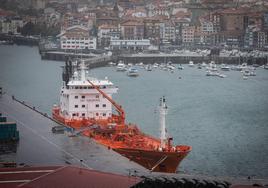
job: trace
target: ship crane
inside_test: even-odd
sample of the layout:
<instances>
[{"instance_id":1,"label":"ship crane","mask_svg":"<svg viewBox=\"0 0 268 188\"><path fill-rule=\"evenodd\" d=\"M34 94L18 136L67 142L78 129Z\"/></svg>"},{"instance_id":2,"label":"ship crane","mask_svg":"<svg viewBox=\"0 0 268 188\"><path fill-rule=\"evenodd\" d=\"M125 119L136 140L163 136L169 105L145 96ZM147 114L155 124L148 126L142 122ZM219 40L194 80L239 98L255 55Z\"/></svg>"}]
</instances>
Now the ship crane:
<instances>
[{"instance_id":1,"label":"ship crane","mask_svg":"<svg viewBox=\"0 0 268 188\"><path fill-rule=\"evenodd\" d=\"M125 125L125 113L121 105L118 104L110 97L97 86L93 84L90 80L87 80L94 88L95 89L105 97L116 109L119 114L119 122L121 125Z\"/></svg>"}]
</instances>

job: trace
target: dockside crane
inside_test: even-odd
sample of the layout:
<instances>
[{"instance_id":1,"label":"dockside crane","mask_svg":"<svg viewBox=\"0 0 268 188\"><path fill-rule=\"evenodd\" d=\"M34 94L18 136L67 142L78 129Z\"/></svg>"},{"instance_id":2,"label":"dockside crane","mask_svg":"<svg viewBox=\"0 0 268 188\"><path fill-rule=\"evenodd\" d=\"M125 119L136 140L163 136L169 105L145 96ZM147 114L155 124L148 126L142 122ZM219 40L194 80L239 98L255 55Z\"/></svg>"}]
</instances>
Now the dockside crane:
<instances>
[{"instance_id":1,"label":"dockside crane","mask_svg":"<svg viewBox=\"0 0 268 188\"><path fill-rule=\"evenodd\" d=\"M93 84L90 80L87 80L91 85L95 89L107 99L116 109L119 114L119 123L124 126L125 124L125 113L121 105L117 104L113 99L104 92L97 86Z\"/></svg>"}]
</instances>

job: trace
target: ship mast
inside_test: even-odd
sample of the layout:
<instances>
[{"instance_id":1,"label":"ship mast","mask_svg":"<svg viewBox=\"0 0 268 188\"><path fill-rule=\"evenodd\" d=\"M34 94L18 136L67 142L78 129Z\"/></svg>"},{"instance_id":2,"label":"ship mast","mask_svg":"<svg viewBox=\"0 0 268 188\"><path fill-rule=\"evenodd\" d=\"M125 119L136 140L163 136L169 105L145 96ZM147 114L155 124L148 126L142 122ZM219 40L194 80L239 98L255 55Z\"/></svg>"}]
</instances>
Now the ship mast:
<instances>
[{"instance_id":1,"label":"ship mast","mask_svg":"<svg viewBox=\"0 0 268 188\"><path fill-rule=\"evenodd\" d=\"M81 71L80 70L81 74L81 81L86 81L86 66L84 60L82 60L81 63L80 67Z\"/></svg>"},{"instance_id":2,"label":"ship mast","mask_svg":"<svg viewBox=\"0 0 268 188\"><path fill-rule=\"evenodd\" d=\"M160 144L160 148L163 149L166 147L166 141L167 139L166 132L165 117L167 113L167 107L165 97L161 98L160 99L160 105L159 109L160 115L160 138L161 142Z\"/></svg>"}]
</instances>

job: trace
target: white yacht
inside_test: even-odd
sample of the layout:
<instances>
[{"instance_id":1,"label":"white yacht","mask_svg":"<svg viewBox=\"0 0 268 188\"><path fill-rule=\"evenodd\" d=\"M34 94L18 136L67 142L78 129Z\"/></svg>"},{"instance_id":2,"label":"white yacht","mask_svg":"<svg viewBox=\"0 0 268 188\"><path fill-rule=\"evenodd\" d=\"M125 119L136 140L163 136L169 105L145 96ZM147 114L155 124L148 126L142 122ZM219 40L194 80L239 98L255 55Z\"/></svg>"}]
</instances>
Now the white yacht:
<instances>
[{"instance_id":1,"label":"white yacht","mask_svg":"<svg viewBox=\"0 0 268 188\"><path fill-rule=\"evenodd\" d=\"M221 70L224 71L229 71L230 69L230 67L229 66L225 64L221 64Z\"/></svg>"},{"instance_id":2,"label":"white yacht","mask_svg":"<svg viewBox=\"0 0 268 188\"><path fill-rule=\"evenodd\" d=\"M268 69L268 63L266 63L263 67L264 69Z\"/></svg>"},{"instance_id":3,"label":"white yacht","mask_svg":"<svg viewBox=\"0 0 268 188\"><path fill-rule=\"evenodd\" d=\"M189 65L188 63L189 67L194 67L194 62L193 61L189 61Z\"/></svg>"},{"instance_id":4,"label":"white yacht","mask_svg":"<svg viewBox=\"0 0 268 188\"><path fill-rule=\"evenodd\" d=\"M154 63L153 66L153 68L158 68L159 66L159 64L158 63Z\"/></svg>"},{"instance_id":5,"label":"white yacht","mask_svg":"<svg viewBox=\"0 0 268 188\"><path fill-rule=\"evenodd\" d=\"M138 69L134 67L130 67L127 72L127 75L131 77L135 77L139 76Z\"/></svg>"},{"instance_id":6,"label":"white yacht","mask_svg":"<svg viewBox=\"0 0 268 188\"><path fill-rule=\"evenodd\" d=\"M150 71L152 71L152 67L153 68L151 64L149 64L145 66L145 70Z\"/></svg>"},{"instance_id":7,"label":"white yacht","mask_svg":"<svg viewBox=\"0 0 268 188\"><path fill-rule=\"evenodd\" d=\"M108 63L109 66L116 66L116 63L115 63L111 61L111 62Z\"/></svg>"},{"instance_id":8,"label":"white yacht","mask_svg":"<svg viewBox=\"0 0 268 188\"><path fill-rule=\"evenodd\" d=\"M214 61L211 61L206 68L208 70L213 72L217 72L218 71L217 66Z\"/></svg>"},{"instance_id":9,"label":"white yacht","mask_svg":"<svg viewBox=\"0 0 268 188\"><path fill-rule=\"evenodd\" d=\"M127 69L125 64L121 62L120 61L117 65L116 70L119 71L126 71Z\"/></svg>"},{"instance_id":10,"label":"white yacht","mask_svg":"<svg viewBox=\"0 0 268 188\"><path fill-rule=\"evenodd\" d=\"M215 71L207 70L206 72L206 76L218 76L221 74L217 71Z\"/></svg>"}]
</instances>

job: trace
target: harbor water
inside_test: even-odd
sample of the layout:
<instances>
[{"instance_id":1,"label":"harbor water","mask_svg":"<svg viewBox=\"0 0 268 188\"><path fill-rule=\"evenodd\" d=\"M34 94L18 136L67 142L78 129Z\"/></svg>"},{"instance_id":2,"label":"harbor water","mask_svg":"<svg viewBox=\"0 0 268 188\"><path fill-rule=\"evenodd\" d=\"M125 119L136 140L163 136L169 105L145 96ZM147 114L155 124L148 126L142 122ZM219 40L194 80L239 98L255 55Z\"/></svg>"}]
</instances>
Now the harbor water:
<instances>
[{"instance_id":1,"label":"harbor water","mask_svg":"<svg viewBox=\"0 0 268 188\"><path fill-rule=\"evenodd\" d=\"M107 77L119 88L118 94L112 96L126 110L126 118L128 122L135 123L146 133L159 137L159 123L157 109L160 97L165 96L169 107L166 119L168 134L173 137L174 144L184 144L193 146L193 150L182 162L178 171L183 173L222 176L268 178L268 71L260 67L255 71L257 75L244 80L241 73L237 71L226 71L227 78L205 76L205 70L184 65L184 70L176 70L172 73L158 69L149 71L139 68L139 77L128 77L125 72L117 72L115 67L104 67L90 70L91 75L100 79ZM41 60L37 47L15 46L0 46L0 86L10 95L15 95L18 99L23 100L42 111L50 114L52 105L59 102L59 93L62 82L61 77L63 62Z\"/></svg>"}]
</instances>

